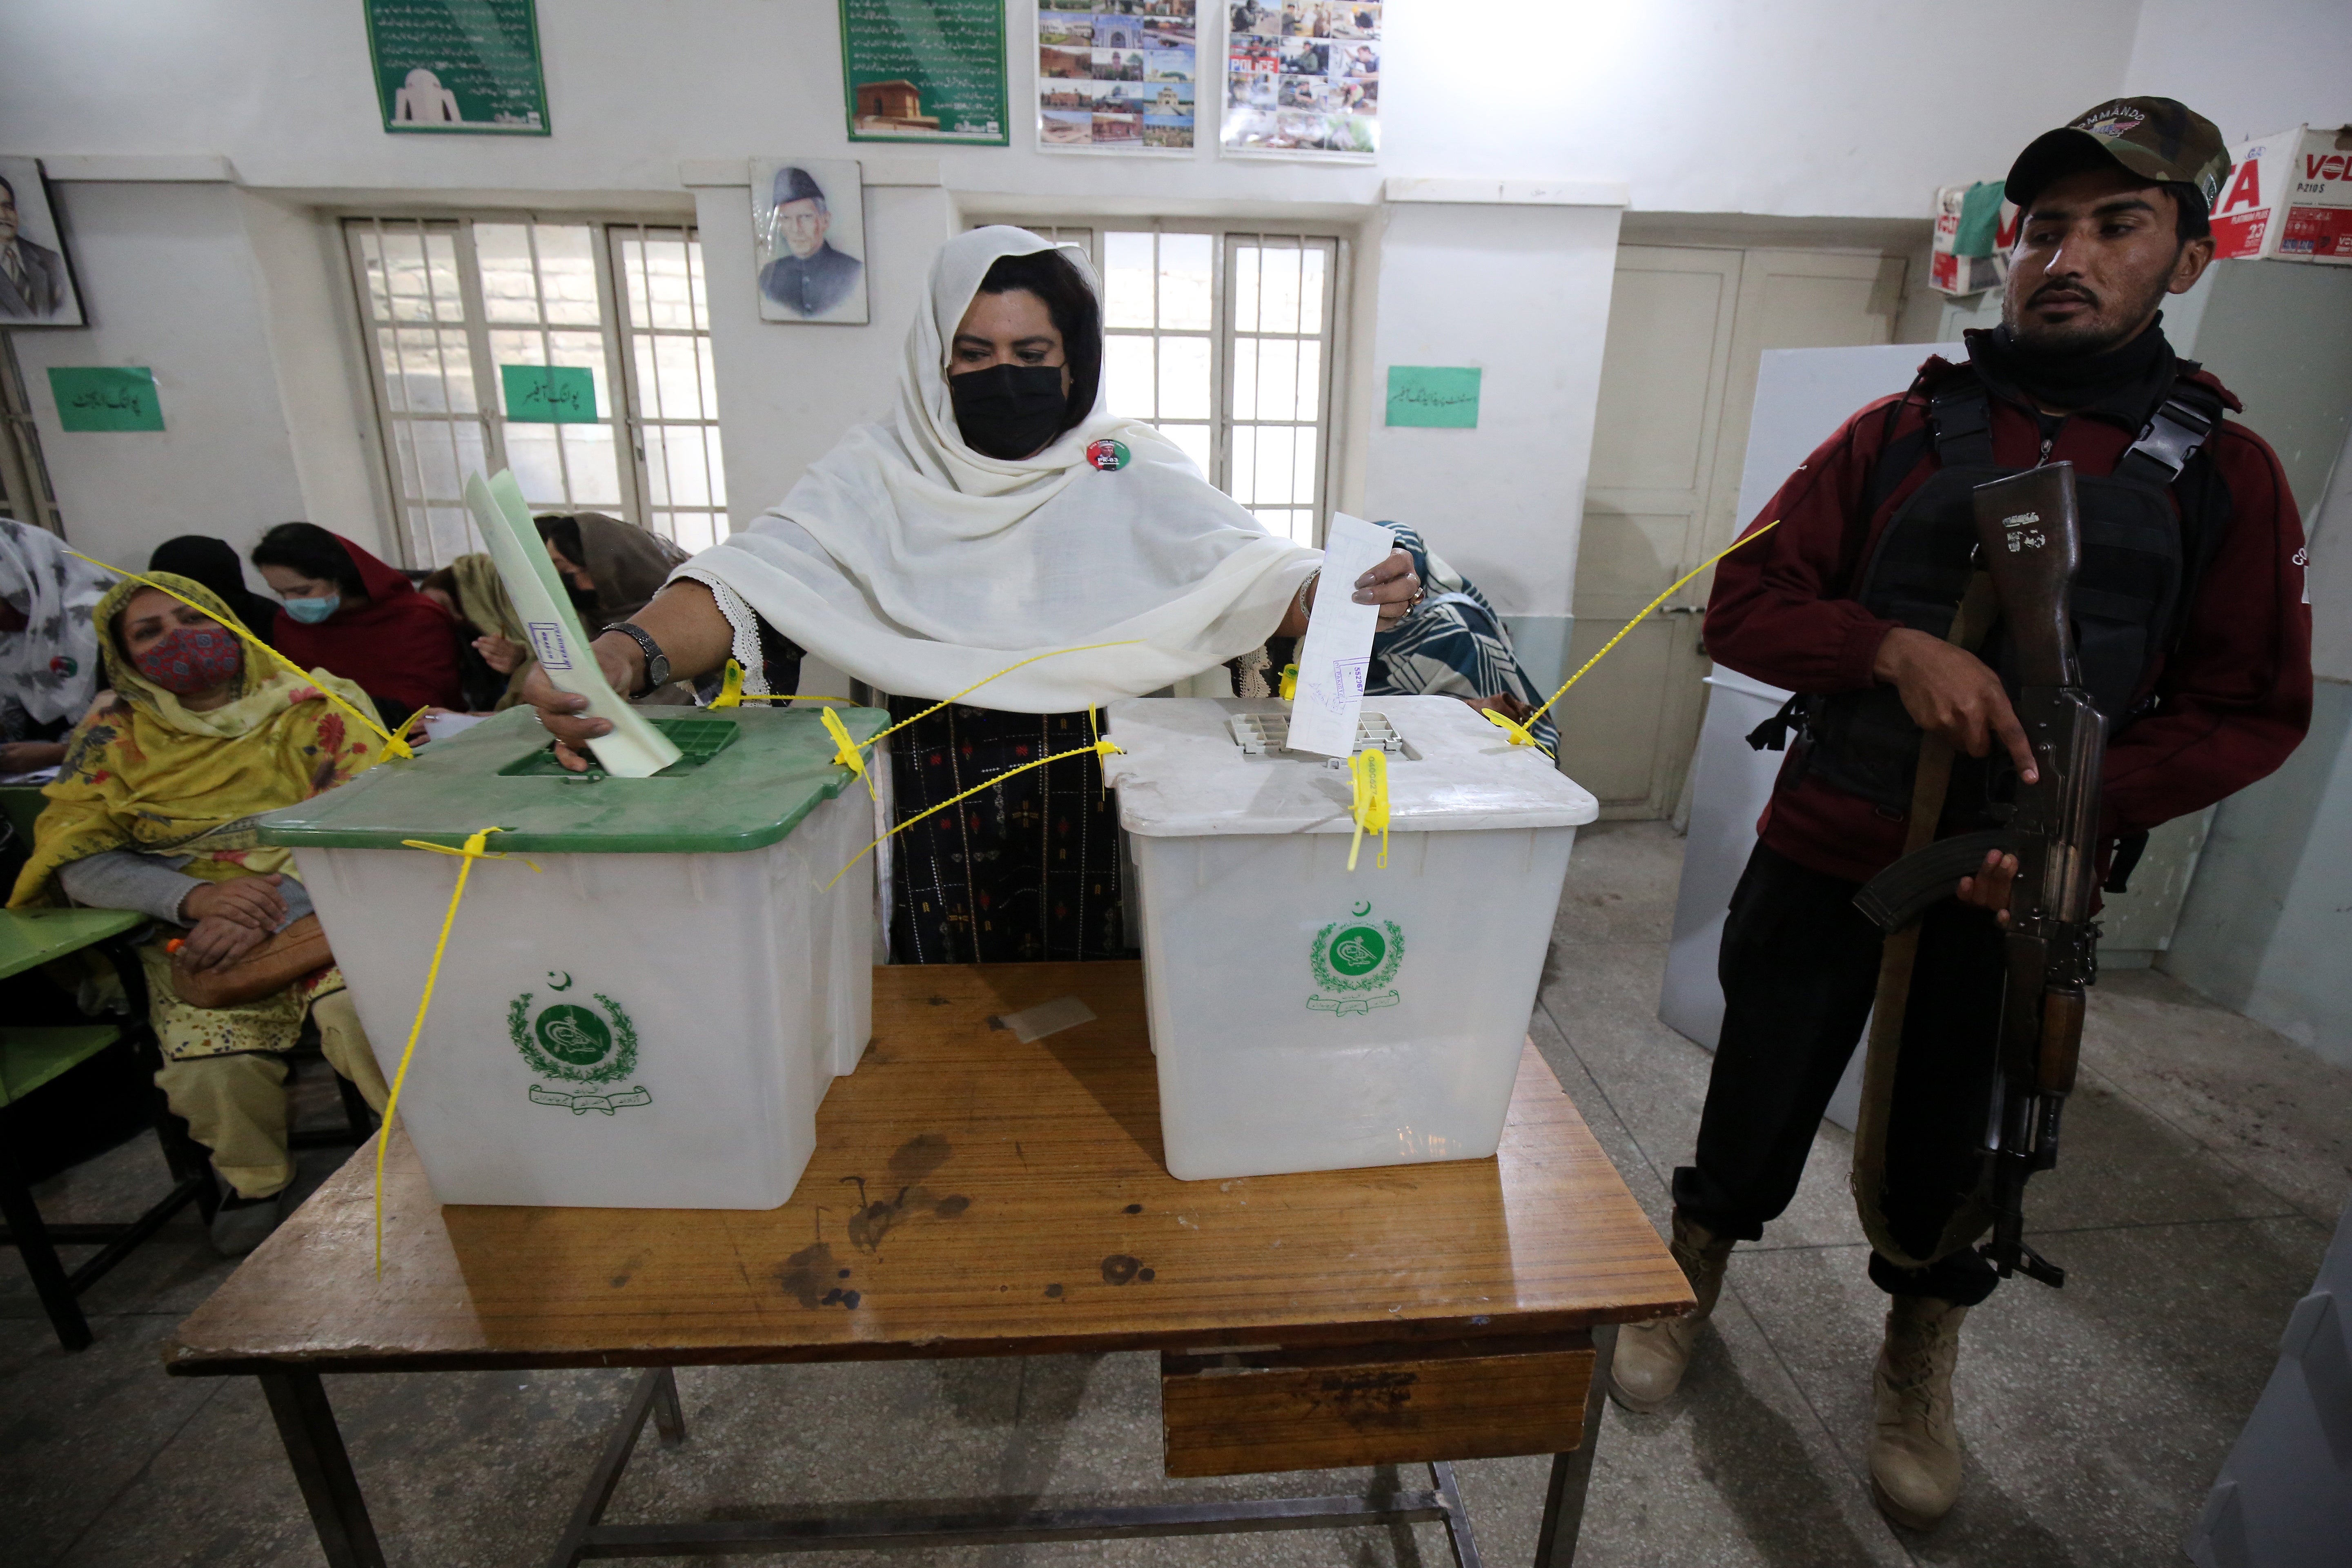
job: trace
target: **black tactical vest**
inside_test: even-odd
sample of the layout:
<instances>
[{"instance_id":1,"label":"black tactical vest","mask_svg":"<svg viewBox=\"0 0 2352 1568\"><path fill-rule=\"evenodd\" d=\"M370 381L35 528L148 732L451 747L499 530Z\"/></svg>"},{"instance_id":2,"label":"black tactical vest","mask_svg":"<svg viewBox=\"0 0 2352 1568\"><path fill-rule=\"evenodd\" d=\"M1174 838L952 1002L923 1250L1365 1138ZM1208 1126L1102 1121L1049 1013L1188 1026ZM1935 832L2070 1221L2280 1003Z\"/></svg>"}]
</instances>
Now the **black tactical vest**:
<instances>
[{"instance_id":1,"label":"black tactical vest","mask_svg":"<svg viewBox=\"0 0 2352 1568\"><path fill-rule=\"evenodd\" d=\"M2192 471L2194 500L2176 507L2173 489L2222 416L2222 405L2210 388L2179 378L2110 476L2076 476L2084 550L2071 604L2084 685L2109 723L2111 739L2137 717L2134 703L2179 636L2208 554L2226 525L2227 497L2208 459ZM1970 579L1977 546L1970 492L1976 486L2021 471L1992 460L1990 394L1965 366L1931 398L1928 425L1940 467L1905 503L1881 533L1853 596L1873 614L1940 638L1946 636ZM1787 716L1802 720L1805 750L1797 773L1870 801L1890 817L1907 813L1922 734L1891 685L1792 700ZM1993 824L2012 770L1997 747L1991 758L1957 758L1940 831L1960 833ZM1979 654L2015 694L2017 687L2005 630L1997 624ZM1913 465L1890 448L1869 489L1874 505L1901 483Z\"/></svg>"}]
</instances>

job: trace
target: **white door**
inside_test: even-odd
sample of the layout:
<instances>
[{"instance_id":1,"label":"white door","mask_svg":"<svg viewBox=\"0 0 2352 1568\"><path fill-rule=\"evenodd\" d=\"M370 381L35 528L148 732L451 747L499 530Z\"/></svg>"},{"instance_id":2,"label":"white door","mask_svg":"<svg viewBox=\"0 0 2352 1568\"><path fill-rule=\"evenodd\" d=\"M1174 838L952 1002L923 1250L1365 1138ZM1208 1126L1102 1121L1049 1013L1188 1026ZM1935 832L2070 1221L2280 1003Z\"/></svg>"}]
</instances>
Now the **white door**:
<instances>
[{"instance_id":1,"label":"white door","mask_svg":"<svg viewBox=\"0 0 2352 1568\"><path fill-rule=\"evenodd\" d=\"M1760 354L1764 349L1886 343L1901 298L1902 259L1854 253L1627 246L1619 249L1575 584L1570 670L1617 636L1643 605L1737 534L1736 501ZM1696 578L1631 632L1558 710L1563 769L1600 798L1604 818L1658 817L1674 810L1695 743L1707 668L1697 626L1712 574Z\"/></svg>"}]
</instances>

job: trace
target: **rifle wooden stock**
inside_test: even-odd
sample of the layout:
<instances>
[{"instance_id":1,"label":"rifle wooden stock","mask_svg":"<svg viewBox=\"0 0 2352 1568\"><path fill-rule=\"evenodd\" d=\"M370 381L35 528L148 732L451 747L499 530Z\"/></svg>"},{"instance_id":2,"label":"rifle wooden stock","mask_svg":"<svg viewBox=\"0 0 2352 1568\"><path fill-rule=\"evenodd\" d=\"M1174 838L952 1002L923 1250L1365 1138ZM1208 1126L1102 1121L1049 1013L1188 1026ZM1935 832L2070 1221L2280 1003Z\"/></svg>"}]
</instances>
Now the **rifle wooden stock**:
<instances>
[{"instance_id":1,"label":"rifle wooden stock","mask_svg":"<svg viewBox=\"0 0 2352 1568\"><path fill-rule=\"evenodd\" d=\"M1978 488L1973 499L1979 551L2000 596L2009 629L2012 667L2022 682L2013 707L2033 758L2037 779L2019 782L2013 819L2018 870L2011 889L2006 940L2007 976L1998 1058L2002 1089L2000 1142L1990 1170L1994 1229L1985 1253L2004 1276L2019 1270L2055 1287L2064 1272L2041 1258L2022 1239L2022 1195L2030 1174L2055 1164L2063 1107L2075 1082L2086 987L2095 976L2095 931L2090 921L2106 721L2083 689L2071 623L2071 585L2082 554L2072 465L2053 464Z\"/></svg>"}]
</instances>

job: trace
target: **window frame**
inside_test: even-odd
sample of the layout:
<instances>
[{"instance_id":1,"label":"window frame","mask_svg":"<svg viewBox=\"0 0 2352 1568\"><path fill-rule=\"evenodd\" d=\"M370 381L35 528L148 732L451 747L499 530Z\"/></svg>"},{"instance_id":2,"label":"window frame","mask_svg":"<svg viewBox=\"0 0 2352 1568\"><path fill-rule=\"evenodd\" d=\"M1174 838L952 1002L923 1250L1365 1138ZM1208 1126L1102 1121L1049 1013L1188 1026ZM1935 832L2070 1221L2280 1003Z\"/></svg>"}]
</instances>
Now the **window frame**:
<instances>
[{"instance_id":1,"label":"window frame","mask_svg":"<svg viewBox=\"0 0 2352 1568\"><path fill-rule=\"evenodd\" d=\"M1234 414L1234 252L1239 244L1284 240L1328 244L1332 248L1324 283L1317 453L1309 544L1321 546L1345 472L1347 374L1355 238L1349 230L1338 225L1271 223L1244 219L1094 216L1055 219L993 215L965 218L967 228L1000 224L1024 227L1051 240L1078 244L1085 249L1099 280L1103 277L1105 232L1206 235L1212 238L1211 412L1211 484L1231 495L1234 435L1236 425L1303 425L1307 422L1236 420ZM1106 336L1160 336L1164 330L1105 327ZM1266 504L1267 510L1302 510ZM1186 330L1174 330L1170 335L1192 335Z\"/></svg>"},{"instance_id":2,"label":"window frame","mask_svg":"<svg viewBox=\"0 0 2352 1568\"><path fill-rule=\"evenodd\" d=\"M644 426L694 425L720 429L716 412L699 421L652 416L636 372L634 334L698 335L715 357L715 338L709 328L667 329L635 323L620 272L621 239L678 236L698 246L698 226L691 213L655 214L498 207L431 209L389 205L331 213L342 241L351 309L370 377L378 478L383 481L402 565L413 570L432 569L430 525L410 515L451 504L443 499L413 493L402 471L394 429L404 423L473 425L480 434L483 459L490 472L509 466L502 388L490 341L493 331L539 333L543 359L551 359L551 333L588 329L548 322L535 229L538 226L585 227L591 231L590 251L610 405L596 421L613 435L620 519L667 538L653 521L682 511L708 510L719 518L719 537L725 537L727 508L722 500L700 509L655 503ZM372 226L381 244L385 234L451 235L463 331L475 390L475 410L425 415L394 407L379 331L373 310L366 260L355 236ZM521 226L532 245L533 274L542 288L539 323L491 322L484 296L474 230L482 224ZM556 458L567 491L572 489L568 457L559 438ZM722 467L709 469L714 489L723 493ZM709 322L707 265L703 270L704 319ZM436 316L432 326L446 332L451 325ZM466 536L479 547L470 518Z\"/></svg>"}]
</instances>

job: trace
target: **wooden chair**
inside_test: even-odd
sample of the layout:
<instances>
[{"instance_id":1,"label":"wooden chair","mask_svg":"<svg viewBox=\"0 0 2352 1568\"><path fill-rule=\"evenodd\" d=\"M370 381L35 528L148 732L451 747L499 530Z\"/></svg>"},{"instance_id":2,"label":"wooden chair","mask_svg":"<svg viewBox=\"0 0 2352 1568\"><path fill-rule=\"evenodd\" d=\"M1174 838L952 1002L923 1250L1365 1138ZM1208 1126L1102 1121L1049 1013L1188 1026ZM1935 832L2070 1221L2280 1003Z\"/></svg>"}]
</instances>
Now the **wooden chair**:
<instances>
[{"instance_id":1,"label":"wooden chair","mask_svg":"<svg viewBox=\"0 0 2352 1568\"><path fill-rule=\"evenodd\" d=\"M123 985L129 1012L124 1021L53 1026L10 1025L0 1027L0 1217L7 1221L0 1243L18 1248L59 1341L68 1351L85 1348L93 1339L77 1298L191 1201L208 1223L218 1200L207 1158L152 1083L162 1061L151 1030L145 980L130 939L148 920L134 911L58 909L0 911L0 982L89 948L109 960ZM152 1102L152 1118L174 1184L166 1196L128 1223L49 1225L41 1218L19 1160L25 1120L38 1115L37 1092L69 1070L115 1047L131 1051ZM0 786L0 816L27 845L43 800L37 789ZM68 1273L56 1254L59 1245L99 1245L100 1251Z\"/></svg>"}]
</instances>

